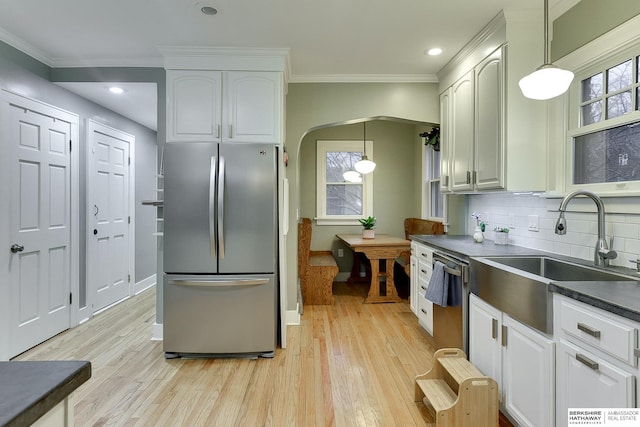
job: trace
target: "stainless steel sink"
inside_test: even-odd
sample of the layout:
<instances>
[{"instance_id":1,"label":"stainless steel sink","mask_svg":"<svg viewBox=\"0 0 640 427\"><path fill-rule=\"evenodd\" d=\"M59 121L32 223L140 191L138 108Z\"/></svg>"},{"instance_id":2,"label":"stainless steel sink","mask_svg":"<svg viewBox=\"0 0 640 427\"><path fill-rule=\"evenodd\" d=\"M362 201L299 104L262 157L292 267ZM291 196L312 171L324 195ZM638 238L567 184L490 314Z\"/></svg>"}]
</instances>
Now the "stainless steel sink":
<instances>
[{"instance_id":1,"label":"stainless steel sink","mask_svg":"<svg viewBox=\"0 0 640 427\"><path fill-rule=\"evenodd\" d=\"M574 282L592 282L633 281L638 279L623 274L543 256L529 256L525 257L498 257L472 258L470 264L471 280L471 291L485 301L514 318L538 330L552 334L552 298L549 289L549 283Z\"/></svg>"},{"instance_id":2,"label":"stainless steel sink","mask_svg":"<svg viewBox=\"0 0 640 427\"><path fill-rule=\"evenodd\" d=\"M612 272L604 271L586 266L567 262L547 257L493 257L495 258L488 258L497 263L504 265L555 281L619 281L634 280L623 275Z\"/></svg>"}]
</instances>

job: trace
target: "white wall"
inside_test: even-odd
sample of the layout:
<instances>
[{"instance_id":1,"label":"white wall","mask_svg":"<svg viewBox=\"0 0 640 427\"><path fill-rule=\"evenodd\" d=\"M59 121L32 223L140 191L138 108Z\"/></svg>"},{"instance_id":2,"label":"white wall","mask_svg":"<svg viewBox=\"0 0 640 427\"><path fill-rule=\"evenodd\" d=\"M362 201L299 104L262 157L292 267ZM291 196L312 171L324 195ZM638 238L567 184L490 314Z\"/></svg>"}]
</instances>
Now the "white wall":
<instances>
[{"instance_id":1,"label":"white wall","mask_svg":"<svg viewBox=\"0 0 640 427\"><path fill-rule=\"evenodd\" d=\"M554 231L561 199L556 198L550 199L534 195L519 195L507 193L493 194L468 196L467 234L472 235L476 220L470 217L472 212L482 213L484 220L488 222L485 238L493 240L493 228L497 226L509 226L511 214L514 218L515 227L510 230L510 243L521 246L592 261L597 237L597 217L594 203L588 198L575 198L570 202L565 216L567 224L567 234L563 236L556 235ZM607 243L614 236L613 248L618 254L617 259L611 261L612 265L635 268L628 260L637 259L640 254L640 198L630 198L620 199L604 198L606 215L605 219ZM529 215L537 215L539 219L539 232L528 231Z\"/></svg>"}]
</instances>

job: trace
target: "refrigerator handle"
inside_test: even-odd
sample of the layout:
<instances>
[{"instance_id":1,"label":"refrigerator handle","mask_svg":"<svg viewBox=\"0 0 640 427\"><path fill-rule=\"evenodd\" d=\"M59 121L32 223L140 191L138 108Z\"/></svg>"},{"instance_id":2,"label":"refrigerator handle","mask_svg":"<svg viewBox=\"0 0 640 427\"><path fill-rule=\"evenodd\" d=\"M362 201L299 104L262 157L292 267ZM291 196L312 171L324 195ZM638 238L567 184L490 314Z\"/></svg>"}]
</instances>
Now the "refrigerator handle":
<instances>
[{"instance_id":1,"label":"refrigerator handle","mask_svg":"<svg viewBox=\"0 0 640 427\"><path fill-rule=\"evenodd\" d=\"M209 198L208 202L209 214L209 226L210 248L210 254L212 259L216 259L216 251L215 228L215 194L216 186L215 188L216 178L216 157L212 155L210 165Z\"/></svg>"},{"instance_id":2,"label":"refrigerator handle","mask_svg":"<svg viewBox=\"0 0 640 427\"><path fill-rule=\"evenodd\" d=\"M168 281L170 285L193 287L241 287L261 285L265 285L269 283L269 279L243 279L221 280L209 280L187 279L177 279Z\"/></svg>"},{"instance_id":3,"label":"refrigerator handle","mask_svg":"<svg viewBox=\"0 0 640 427\"><path fill-rule=\"evenodd\" d=\"M220 162L218 174L218 226L219 248L219 255L220 259L224 259L225 251L224 246L224 205L225 183L225 161L224 157L220 156Z\"/></svg>"}]
</instances>

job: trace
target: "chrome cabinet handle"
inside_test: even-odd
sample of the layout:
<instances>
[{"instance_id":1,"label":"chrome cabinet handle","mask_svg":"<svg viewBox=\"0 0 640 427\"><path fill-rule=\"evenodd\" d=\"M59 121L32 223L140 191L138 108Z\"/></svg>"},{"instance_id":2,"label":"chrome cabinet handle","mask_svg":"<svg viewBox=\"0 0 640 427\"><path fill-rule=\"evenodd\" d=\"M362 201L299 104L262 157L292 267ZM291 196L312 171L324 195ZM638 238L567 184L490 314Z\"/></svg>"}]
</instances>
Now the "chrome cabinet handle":
<instances>
[{"instance_id":1,"label":"chrome cabinet handle","mask_svg":"<svg viewBox=\"0 0 640 427\"><path fill-rule=\"evenodd\" d=\"M502 325L502 346L505 347L507 346L507 327L504 325Z\"/></svg>"},{"instance_id":2,"label":"chrome cabinet handle","mask_svg":"<svg viewBox=\"0 0 640 427\"><path fill-rule=\"evenodd\" d=\"M585 324L578 321L577 325L577 329L586 333L594 337L599 339L601 335L600 331Z\"/></svg>"},{"instance_id":3,"label":"chrome cabinet handle","mask_svg":"<svg viewBox=\"0 0 640 427\"><path fill-rule=\"evenodd\" d=\"M467 171L466 174L466 182L467 184L471 184L471 171Z\"/></svg>"},{"instance_id":4,"label":"chrome cabinet handle","mask_svg":"<svg viewBox=\"0 0 640 427\"><path fill-rule=\"evenodd\" d=\"M583 355L578 353L576 353L576 357L575 355L576 360L580 362L591 369L595 371L598 371L599 367L598 363Z\"/></svg>"},{"instance_id":5,"label":"chrome cabinet handle","mask_svg":"<svg viewBox=\"0 0 640 427\"><path fill-rule=\"evenodd\" d=\"M19 244L13 244L10 248L11 252L14 253L22 252L24 250L24 246Z\"/></svg>"},{"instance_id":6,"label":"chrome cabinet handle","mask_svg":"<svg viewBox=\"0 0 640 427\"><path fill-rule=\"evenodd\" d=\"M492 319L492 339L497 339L498 329L498 323L497 319Z\"/></svg>"},{"instance_id":7,"label":"chrome cabinet handle","mask_svg":"<svg viewBox=\"0 0 640 427\"><path fill-rule=\"evenodd\" d=\"M427 311L423 310L425 309L420 309L422 313L427 314L428 314Z\"/></svg>"}]
</instances>

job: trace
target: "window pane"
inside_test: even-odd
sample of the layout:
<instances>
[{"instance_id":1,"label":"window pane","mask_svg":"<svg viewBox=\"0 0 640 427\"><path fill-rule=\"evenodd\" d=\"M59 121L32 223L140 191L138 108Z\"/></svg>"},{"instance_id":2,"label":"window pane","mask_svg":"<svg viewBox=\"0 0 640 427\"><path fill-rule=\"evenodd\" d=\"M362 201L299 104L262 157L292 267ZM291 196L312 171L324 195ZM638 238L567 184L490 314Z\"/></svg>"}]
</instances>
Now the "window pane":
<instances>
[{"instance_id":1,"label":"window pane","mask_svg":"<svg viewBox=\"0 0 640 427\"><path fill-rule=\"evenodd\" d=\"M327 185L327 191L326 210L328 215L362 215L363 210L362 195L362 184L352 184L348 185Z\"/></svg>"},{"instance_id":2,"label":"window pane","mask_svg":"<svg viewBox=\"0 0 640 427\"><path fill-rule=\"evenodd\" d=\"M623 63L611 68L607 70L607 93L609 93L617 91L622 90L632 85L632 61L628 60Z\"/></svg>"},{"instance_id":3,"label":"window pane","mask_svg":"<svg viewBox=\"0 0 640 427\"><path fill-rule=\"evenodd\" d=\"M640 122L626 125L581 136L574 139L575 148L574 171L574 184L581 184L628 181L640 180Z\"/></svg>"},{"instance_id":4,"label":"window pane","mask_svg":"<svg viewBox=\"0 0 640 427\"><path fill-rule=\"evenodd\" d=\"M640 88L639 86L636 90L636 110L640 110Z\"/></svg>"},{"instance_id":5,"label":"window pane","mask_svg":"<svg viewBox=\"0 0 640 427\"><path fill-rule=\"evenodd\" d=\"M599 122L602 118L602 101L600 100L587 105L586 105L581 108L582 112L582 124L583 126Z\"/></svg>"},{"instance_id":6,"label":"window pane","mask_svg":"<svg viewBox=\"0 0 640 427\"><path fill-rule=\"evenodd\" d=\"M442 196L440 192L440 184L439 180L430 182L431 196L431 209L430 215L433 217L443 218L443 200Z\"/></svg>"},{"instance_id":7,"label":"window pane","mask_svg":"<svg viewBox=\"0 0 640 427\"><path fill-rule=\"evenodd\" d=\"M440 177L440 151L432 151L432 163L431 161L432 169L431 178L436 179Z\"/></svg>"},{"instance_id":8,"label":"window pane","mask_svg":"<svg viewBox=\"0 0 640 427\"><path fill-rule=\"evenodd\" d=\"M627 91L622 93L612 96L607 99L607 118L613 118L618 117L632 110L631 99L631 91Z\"/></svg>"},{"instance_id":9,"label":"window pane","mask_svg":"<svg viewBox=\"0 0 640 427\"><path fill-rule=\"evenodd\" d=\"M582 97L581 102L583 102L594 99L602 97L602 83L603 75L604 74L600 73L582 81Z\"/></svg>"},{"instance_id":10,"label":"window pane","mask_svg":"<svg viewBox=\"0 0 640 427\"><path fill-rule=\"evenodd\" d=\"M348 170L353 168L354 164L361 159L361 152L326 152L326 182L344 182L343 173Z\"/></svg>"}]
</instances>

